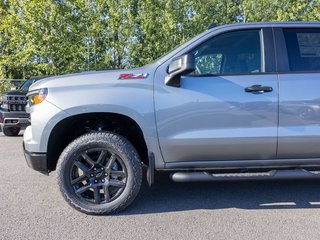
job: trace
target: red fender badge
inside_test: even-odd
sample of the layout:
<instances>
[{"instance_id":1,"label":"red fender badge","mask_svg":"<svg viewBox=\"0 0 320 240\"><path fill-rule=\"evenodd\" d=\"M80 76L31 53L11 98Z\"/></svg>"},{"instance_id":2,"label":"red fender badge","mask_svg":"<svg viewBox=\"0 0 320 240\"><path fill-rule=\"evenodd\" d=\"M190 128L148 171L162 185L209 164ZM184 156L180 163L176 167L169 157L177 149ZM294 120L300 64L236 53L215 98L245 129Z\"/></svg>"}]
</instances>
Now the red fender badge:
<instances>
[{"instance_id":1,"label":"red fender badge","mask_svg":"<svg viewBox=\"0 0 320 240\"><path fill-rule=\"evenodd\" d=\"M117 79L119 80L134 79L144 79L148 77L148 73L142 73L140 74L120 74L119 78Z\"/></svg>"}]
</instances>

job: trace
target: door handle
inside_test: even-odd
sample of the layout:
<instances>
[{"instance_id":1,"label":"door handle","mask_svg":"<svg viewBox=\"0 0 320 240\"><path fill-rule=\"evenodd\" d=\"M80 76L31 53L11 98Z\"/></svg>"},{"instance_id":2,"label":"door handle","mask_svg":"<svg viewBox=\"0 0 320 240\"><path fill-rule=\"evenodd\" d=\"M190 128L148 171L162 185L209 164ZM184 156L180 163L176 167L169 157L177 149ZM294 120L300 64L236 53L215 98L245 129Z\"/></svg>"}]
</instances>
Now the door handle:
<instances>
[{"instance_id":1,"label":"door handle","mask_svg":"<svg viewBox=\"0 0 320 240\"><path fill-rule=\"evenodd\" d=\"M269 86L255 85L253 85L253 86L245 88L245 92L253 93L254 94L258 94L266 92L272 92L273 90L273 88Z\"/></svg>"}]
</instances>

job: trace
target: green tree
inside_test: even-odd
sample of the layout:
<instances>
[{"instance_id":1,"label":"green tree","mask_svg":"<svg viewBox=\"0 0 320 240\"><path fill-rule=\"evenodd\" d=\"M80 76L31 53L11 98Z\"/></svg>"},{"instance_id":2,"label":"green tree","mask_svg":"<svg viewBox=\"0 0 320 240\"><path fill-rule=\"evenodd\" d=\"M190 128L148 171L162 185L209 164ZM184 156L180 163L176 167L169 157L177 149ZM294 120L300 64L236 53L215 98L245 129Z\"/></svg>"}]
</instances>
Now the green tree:
<instances>
[{"instance_id":1,"label":"green tree","mask_svg":"<svg viewBox=\"0 0 320 240\"><path fill-rule=\"evenodd\" d=\"M0 0L0 78L26 78L37 75L55 75L89 70L111 68L125 68L147 64L204 30L212 23L222 24L238 22L261 21L286 21L297 20L320 21L320 0L213 0L209 1L201 0L112 0L108 1L98 0Z\"/></svg>"},{"instance_id":2,"label":"green tree","mask_svg":"<svg viewBox=\"0 0 320 240\"><path fill-rule=\"evenodd\" d=\"M311 21L320 21L319 9L320 11L320 4L318 0L262 0L257 1L249 0L243 0L239 6L242 13L243 19L241 19L245 22L256 21L302 21L306 20Z\"/></svg>"}]
</instances>

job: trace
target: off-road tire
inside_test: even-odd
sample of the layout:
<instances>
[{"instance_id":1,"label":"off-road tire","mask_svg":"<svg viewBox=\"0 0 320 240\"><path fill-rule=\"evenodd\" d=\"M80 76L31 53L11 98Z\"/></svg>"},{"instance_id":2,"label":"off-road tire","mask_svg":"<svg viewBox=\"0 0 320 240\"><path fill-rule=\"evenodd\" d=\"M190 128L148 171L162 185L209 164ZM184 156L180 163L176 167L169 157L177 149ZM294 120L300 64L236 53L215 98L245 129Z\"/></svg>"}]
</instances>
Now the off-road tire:
<instances>
[{"instance_id":1,"label":"off-road tire","mask_svg":"<svg viewBox=\"0 0 320 240\"><path fill-rule=\"evenodd\" d=\"M142 166L139 155L131 143L123 137L117 134L110 132L98 132L94 133L89 133L81 136L69 144L62 153L57 164L57 179L60 191L62 195L69 205L82 212L93 215L105 215L117 213L130 205L136 197L140 190L142 179ZM117 198L112 201L98 204L89 202L84 198L78 195L72 185L70 180L73 164L78 155L82 152L92 149L96 149L99 148L104 148L118 156L125 165L127 175L126 178L126 183L123 190Z\"/></svg>"}]
</instances>

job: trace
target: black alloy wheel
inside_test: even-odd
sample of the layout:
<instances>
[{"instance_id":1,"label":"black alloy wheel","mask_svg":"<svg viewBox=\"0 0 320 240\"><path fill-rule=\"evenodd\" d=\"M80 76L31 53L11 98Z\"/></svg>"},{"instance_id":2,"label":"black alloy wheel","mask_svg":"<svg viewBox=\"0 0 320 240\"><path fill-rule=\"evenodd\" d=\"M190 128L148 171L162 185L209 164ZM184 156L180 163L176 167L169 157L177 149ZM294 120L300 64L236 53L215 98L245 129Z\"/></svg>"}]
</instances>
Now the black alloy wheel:
<instances>
[{"instance_id":1,"label":"black alloy wheel","mask_svg":"<svg viewBox=\"0 0 320 240\"><path fill-rule=\"evenodd\" d=\"M119 196L125 188L127 179L127 171L122 159L114 153L110 152L107 148L98 148L85 151L76 158L71 169L70 180L76 194L80 197L82 197L87 201L98 204L111 202Z\"/></svg>"}]
</instances>

